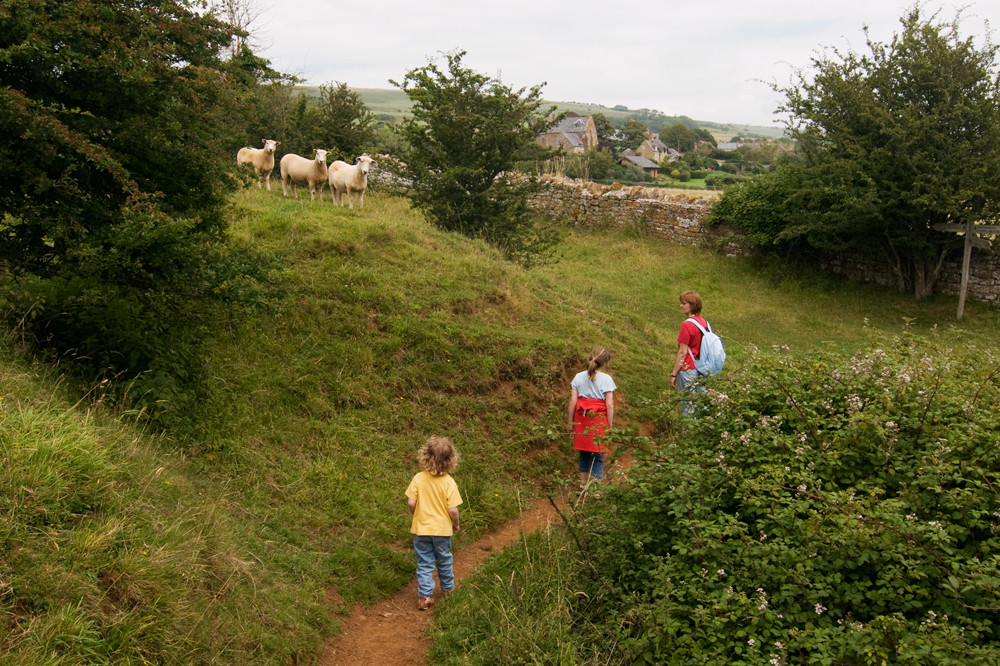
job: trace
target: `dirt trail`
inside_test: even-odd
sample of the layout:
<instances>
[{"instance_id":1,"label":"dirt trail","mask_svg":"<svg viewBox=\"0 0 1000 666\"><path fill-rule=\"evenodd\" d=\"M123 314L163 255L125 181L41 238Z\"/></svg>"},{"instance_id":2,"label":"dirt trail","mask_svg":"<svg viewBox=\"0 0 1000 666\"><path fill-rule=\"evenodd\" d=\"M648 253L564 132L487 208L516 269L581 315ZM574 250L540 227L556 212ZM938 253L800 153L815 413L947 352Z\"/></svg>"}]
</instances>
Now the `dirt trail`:
<instances>
[{"instance_id":1,"label":"dirt trail","mask_svg":"<svg viewBox=\"0 0 1000 666\"><path fill-rule=\"evenodd\" d=\"M394 596L369 607L356 606L348 618L338 619L342 630L341 634L326 646L320 664L326 666L358 664L382 666L411 665L424 665L430 645L427 635L433 611L423 612L416 610L416 577ZM454 553L454 569L457 585L478 568L486 558L518 540L522 533L530 533L545 527L559 518L547 498L538 499L516 518Z\"/></svg>"}]
</instances>

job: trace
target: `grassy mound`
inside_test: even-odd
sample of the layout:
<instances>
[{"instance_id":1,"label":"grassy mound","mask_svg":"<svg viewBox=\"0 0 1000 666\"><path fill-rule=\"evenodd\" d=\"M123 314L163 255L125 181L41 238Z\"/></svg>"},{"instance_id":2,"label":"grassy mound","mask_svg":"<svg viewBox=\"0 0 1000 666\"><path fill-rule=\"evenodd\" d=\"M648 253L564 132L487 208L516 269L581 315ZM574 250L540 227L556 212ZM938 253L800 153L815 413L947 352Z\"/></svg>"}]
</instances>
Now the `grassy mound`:
<instances>
[{"instance_id":1,"label":"grassy mound","mask_svg":"<svg viewBox=\"0 0 1000 666\"><path fill-rule=\"evenodd\" d=\"M13 664L62 663L309 663L336 629L335 614L393 592L414 574L403 491L415 468L415 451L431 433L452 436L463 455L457 475L465 500L457 549L519 510L518 498L573 476L573 457L562 434L567 384L596 343L611 348L623 429L654 420L674 398L667 381L678 323L677 294L691 287L703 293L706 316L725 338L732 366L738 368L753 345L852 348L863 327L927 329L950 319L955 305L947 298L922 303L813 276L790 276L767 264L730 260L618 230L570 231L558 263L527 271L506 262L484 244L435 231L401 200L370 193L364 209L349 210L252 189L234 198L232 234L278 254L284 266L266 310L220 327L210 345L208 394L186 418L185 432L149 433L134 428L128 415L109 413L95 396L68 396L54 372L25 362L8 336L0 347L0 661ZM971 306L960 334L984 340L997 322L994 311Z\"/></svg>"}]
</instances>

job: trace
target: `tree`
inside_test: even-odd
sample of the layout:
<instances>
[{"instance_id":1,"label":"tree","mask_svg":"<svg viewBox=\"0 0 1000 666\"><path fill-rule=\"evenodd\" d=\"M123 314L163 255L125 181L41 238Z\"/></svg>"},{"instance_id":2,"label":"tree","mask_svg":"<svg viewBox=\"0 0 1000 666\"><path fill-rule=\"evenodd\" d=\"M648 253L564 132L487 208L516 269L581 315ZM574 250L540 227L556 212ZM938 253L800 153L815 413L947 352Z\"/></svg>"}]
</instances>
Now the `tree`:
<instances>
[{"instance_id":1,"label":"tree","mask_svg":"<svg viewBox=\"0 0 1000 666\"><path fill-rule=\"evenodd\" d=\"M599 144L608 142L615 133L615 128L612 122L602 113L595 113L592 117L594 121L597 133Z\"/></svg>"},{"instance_id":2,"label":"tree","mask_svg":"<svg viewBox=\"0 0 1000 666\"><path fill-rule=\"evenodd\" d=\"M533 177L512 173L517 160L530 159L541 147L535 143L536 135L552 124L553 107L543 114L538 111L542 103L540 85L515 91L500 81L463 67L464 50L445 54L448 68L443 71L433 63L408 71L402 83L390 82L405 91L412 102L412 116L402 124L402 132L410 147L405 156L405 175L412 181L411 200L437 227L482 239L501 249L507 257L529 263L544 254L556 241L555 232L540 226L533 220L527 204L528 196L538 187Z\"/></svg>"},{"instance_id":3,"label":"tree","mask_svg":"<svg viewBox=\"0 0 1000 666\"><path fill-rule=\"evenodd\" d=\"M621 144L626 148L630 148L634 150L639 147L642 143L648 130L647 126L634 118L630 118L623 124L622 133L625 137Z\"/></svg>"},{"instance_id":4,"label":"tree","mask_svg":"<svg viewBox=\"0 0 1000 666\"><path fill-rule=\"evenodd\" d=\"M354 163L356 157L369 148L375 136L374 126L375 118L358 93L349 89L346 83L334 83L320 87L320 99L316 121L318 130L326 147L340 154L348 163Z\"/></svg>"},{"instance_id":5,"label":"tree","mask_svg":"<svg viewBox=\"0 0 1000 666\"><path fill-rule=\"evenodd\" d=\"M690 152L701 138L695 131L680 123L676 123L664 129L660 133L660 140L667 146L681 152Z\"/></svg>"},{"instance_id":6,"label":"tree","mask_svg":"<svg viewBox=\"0 0 1000 666\"><path fill-rule=\"evenodd\" d=\"M997 46L988 41L979 48L973 39L959 37L958 16L950 22L938 22L936 15L927 19L914 7L901 20L902 29L888 45L867 39L867 54L834 51L812 59L812 72L799 71L795 85L777 89L788 97L781 109L789 114L788 127L796 139L803 159L782 165L771 182L785 192L773 214L782 224L773 241L779 243L803 242L821 250L846 251L876 248L894 269L900 290L912 289L918 299L931 293L945 257L962 242L960 238L933 230L935 223L963 223L995 218L1000 210L1000 76L997 72ZM773 200L756 192L758 200Z\"/></svg>"},{"instance_id":7,"label":"tree","mask_svg":"<svg viewBox=\"0 0 1000 666\"><path fill-rule=\"evenodd\" d=\"M196 371L199 337L209 303L234 296L243 275L224 245L226 193L236 184L234 153L229 150L236 100L232 87L233 73L218 57L230 40L231 26L198 12L185 0L150 3L138 0L109 3L45 3L11 0L0 11L0 149L0 310L12 314L43 346L92 378L107 373L142 378L140 390L159 384L161 398Z\"/></svg>"}]
</instances>

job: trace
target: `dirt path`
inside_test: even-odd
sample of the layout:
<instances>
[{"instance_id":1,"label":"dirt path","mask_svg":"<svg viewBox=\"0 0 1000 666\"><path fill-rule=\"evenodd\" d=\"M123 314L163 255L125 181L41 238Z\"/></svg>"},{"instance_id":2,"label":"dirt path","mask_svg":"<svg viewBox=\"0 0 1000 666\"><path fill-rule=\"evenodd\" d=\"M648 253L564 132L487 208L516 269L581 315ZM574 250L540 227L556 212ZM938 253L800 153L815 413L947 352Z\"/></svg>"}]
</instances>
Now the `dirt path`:
<instances>
[{"instance_id":1,"label":"dirt path","mask_svg":"<svg viewBox=\"0 0 1000 666\"><path fill-rule=\"evenodd\" d=\"M431 642L427 636L433 611L416 610L417 586L415 575L409 583L390 598L369 607L355 605L349 618L339 619L342 634L326 645L319 666L357 665L372 666L420 666L425 665ZM516 518L454 553L454 570L457 587L491 555L516 542L523 533L531 533L561 520L546 496L535 501ZM626 452L607 466L605 483L617 483L633 464L632 454ZM555 499L561 511L580 500L575 491L564 491ZM652 424L640 423L639 434L650 437L654 429Z\"/></svg>"},{"instance_id":2,"label":"dirt path","mask_svg":"<svg viewBox=\"0 0 1000 666\"><path fill-rule=\"evenodd\" d=\"M430 645L427 635L433 611L421 612L416 609L416 577L394 596L367 608L357 604L348 618L338 620L342 630L341 634L326 646L320 664L326 666L357 664L379 666L424 665ZM472 573L490 555L517 541L522 533L531 533L560 519L546 497L536 501L516 518L454 553L454 569L457 585Z\"/></svg>"}]
</instances>

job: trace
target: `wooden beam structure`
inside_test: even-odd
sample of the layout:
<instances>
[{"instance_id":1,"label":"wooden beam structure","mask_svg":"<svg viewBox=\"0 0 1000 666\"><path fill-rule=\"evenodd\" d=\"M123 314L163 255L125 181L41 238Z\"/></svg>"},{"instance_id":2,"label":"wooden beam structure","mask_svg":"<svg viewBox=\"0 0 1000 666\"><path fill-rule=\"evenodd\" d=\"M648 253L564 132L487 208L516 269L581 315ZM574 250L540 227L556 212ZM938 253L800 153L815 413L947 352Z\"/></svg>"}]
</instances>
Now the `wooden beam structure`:
<instances>
[{"instance_id":1,"label":"wooden beam structure","mask_svg":"<svg viewBox=\"0 0 1000 666\"><path fill-rule=\"evenodd\" d=\"M949 233L961 233L965 235L962 272L957 319L962 320L964 313L964 309L967 292L971 259L971 251L974 246L984 250L992 247L991 240L983 236L995 236L1000 235L1000 225L975 224L971 221L965 224L941 223L933 225L934 230Z\"/></svg>"}]
</instances>

